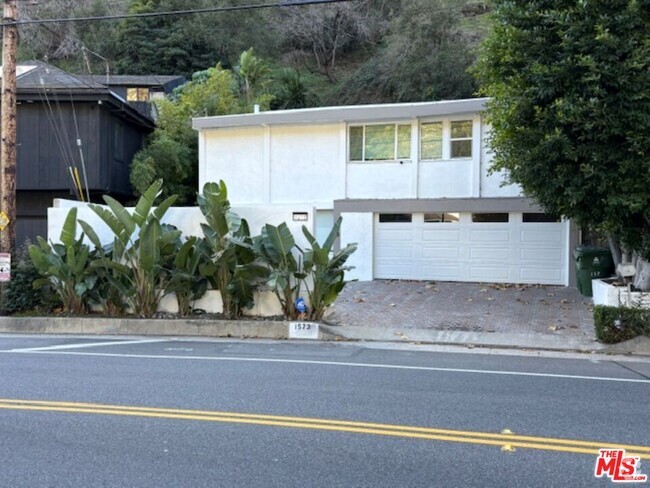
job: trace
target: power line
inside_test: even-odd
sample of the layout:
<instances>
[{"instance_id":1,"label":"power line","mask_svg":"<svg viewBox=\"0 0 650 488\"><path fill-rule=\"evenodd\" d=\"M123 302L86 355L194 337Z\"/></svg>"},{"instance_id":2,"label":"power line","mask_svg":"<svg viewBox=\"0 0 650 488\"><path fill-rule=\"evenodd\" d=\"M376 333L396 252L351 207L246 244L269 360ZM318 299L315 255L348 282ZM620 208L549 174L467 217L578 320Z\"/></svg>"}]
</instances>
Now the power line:
<instances>
[{"instance_id":1,"label":"power line","mask_svg":"<svg viewBox=\"0 0 650 488\"><path fill-rule=\"evenodd\" d=\"M13 21L0 23L0 27L9 26L16 26L34 24L41 24L90 21L115 20L137 18L146 18L170 16L189 15L204 13L210 13L271 8L292 7L322 4L329 4L358 1L356 0L281 0L275 3L265 4L253 4L236 6L216 7L200 9L190 9L184 10L130 14L65 18L35 19Z\"/></svg>"}]
</instances>

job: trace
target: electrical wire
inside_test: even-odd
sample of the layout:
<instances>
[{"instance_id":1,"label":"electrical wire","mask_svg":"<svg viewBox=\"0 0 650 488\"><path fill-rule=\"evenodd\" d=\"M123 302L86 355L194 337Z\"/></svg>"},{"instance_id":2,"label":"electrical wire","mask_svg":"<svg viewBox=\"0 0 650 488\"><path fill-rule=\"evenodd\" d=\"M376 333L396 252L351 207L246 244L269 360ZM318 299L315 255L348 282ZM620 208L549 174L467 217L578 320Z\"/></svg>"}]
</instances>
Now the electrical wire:
<instances>
[{"instance_id":1,"label":"electrical wire","mask_svg":"<svg viewBox=\"0 0 650 488\"><path fill-rule=\"evenodd\" d=\"M359 0L282 0L278 2L267 4L253 4L236 6L216 7L200 9L192 9L158 12L151 12L132 14L122 14L102 16L77 17L67 18L53 18L21 20L0 23L0 27L9 26L19 26L23 25L74 22L109 20L116 20L138 18L145 18L171 16L189 15L205 13L210 13L273 8L294 7L311 5L340 3L349 2L354 2Z\"/></svg>"}]
</instances>

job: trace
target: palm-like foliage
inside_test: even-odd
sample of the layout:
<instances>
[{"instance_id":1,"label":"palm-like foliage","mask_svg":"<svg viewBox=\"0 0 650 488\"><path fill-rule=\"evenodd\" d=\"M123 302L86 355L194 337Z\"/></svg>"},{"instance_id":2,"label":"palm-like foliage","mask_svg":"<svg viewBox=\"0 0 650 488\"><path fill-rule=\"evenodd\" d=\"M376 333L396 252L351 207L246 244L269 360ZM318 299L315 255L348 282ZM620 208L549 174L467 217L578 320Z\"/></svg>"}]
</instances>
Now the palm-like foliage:
<instances>
[{"instance_id":1,"label":"palm-like foliage","mask_svg":"<svg viewBox=\"0 0 650 488\"><path fill-rule=\"evenodd\" d=\"M247 222L231 211L225 183L221 181L217 183L207 183L197 198L199 206L206 220L202 228L209 251L209 261L199 267L201 274L208 278L213 288L219 290L222 299L224 316L231 318L240 316L243 308L251 308L254 304L253 293L256 286L269 271L259 264L253 248L253 242Z\"/></svg>"},{"instance_id":2,"label":"palm-like foliage","mask_svg":"<svg viewBox=\"0 0 650 488\"><path fill-rule=\"evenodd\" d=\"M261 235L255 239L255 250L262 260L271 270L266 284L273 290L281 305L284 315L289 318L296 318L294 303L298 296L301 281L306 276L301 269L301 258L295 259L294 250L302 251L296 245L293 235L284 221L278 227L268 224L262 228Z\"/></svg>"},{"instance_id":3,"label":"palm-like foliage","mask_svg":"<svg viewBox=\"0 0 650 488\"><path fill-rule=\"evenodd\" d=\"M97 277L90 272L88 267L90 252L89 246L83 243L84 235L76 239L77 208L72 208L69 212L64 223L60 237L60 243L54 243L48 244L41 236L37 238L38 245L30 245L29 250L29 255L36 269L44 277L34 281L35 289L49 284L56 294L61 298L65 312L78 314L86 311L85 298L96 285Z\"/></svg>"},{"instance_id":4,"label":"palm-like foliage","mask_svg":"<svg viewBox=\"0 0 650 488\"><path fill-rule=\"evenodd\" d=\"M333 304L336 298L343 289L346 283L344 279L345 272L352 268L344 266L346 261L357 248L357 243L350 244L336 252L332 251L336 239L339 235L342 220L339 216L325 242L320 246L315 238L304 225L302 231L312 247L304 252L304 272L312 278L312 286L310 290L306 279L304 283L307 288L310 304L308 318L312 320L321 320L326 308Z\"/></svg>"},{"instance_id":5,"label":"palm-like foliage","mask_svg":"<svg viewBox=\"0 0 650 488\"><path fill-rule=\"evenodd\" d=\"M168 266L177 247L181 232L161 224L161 219L176 199L175 195L168 198L155 208L153 206L156 199L161 192L162 180L157 180L145 191L138 201L133 213L129 213L122 205L110 196L103 196L108 208L91 204L90 208L104 221L114 234L114 238L110 251L110 256L104 256L92 262L90 267L113 271L105 275L112 285L117 288L126 301L139 316L149 317L154 314L165 291L169 275ZM83 222L84 228L97 248L102 246L95 232L89 232L90 226Z\"/></svg>"}]
</instances>

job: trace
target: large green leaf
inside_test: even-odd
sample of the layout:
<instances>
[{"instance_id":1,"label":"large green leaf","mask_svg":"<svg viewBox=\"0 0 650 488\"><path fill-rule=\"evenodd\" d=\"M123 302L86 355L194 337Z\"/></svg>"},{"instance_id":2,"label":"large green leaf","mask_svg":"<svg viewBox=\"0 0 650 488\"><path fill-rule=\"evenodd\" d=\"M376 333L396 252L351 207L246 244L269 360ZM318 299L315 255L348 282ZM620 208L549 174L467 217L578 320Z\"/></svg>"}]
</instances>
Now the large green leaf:
<instances>
[{"instance_id":1,"label":"large green leaf","mask_svg":"<svg viewBox=\"0 0 650 488\"><path fill-rule=\"evenodd\" d=\"M290 254L295 244L295 241L291 232L285 222L276 227L267 223L264 228L270 244L283 261L286 261L286 256Z\"/></svg>"},{"instance_id":2,"label":"large green leaf","mask_svg":"<svg viewBox=\"0 0 650 488\"><path fill-rule=\"evenodd\" d=\"M111 230L116 237L124 244L126 244L131 236L127 232L124 226L116 216L109 210L99 205L93 204L89 204L90 208L94 211Z\"/></svg>"},{"instance_id":3,"label":"large green leaf","mask_svg":"<svg viewBox=\"0 0 650 488\"><path fill-rule=\"evenodd\" d=\"M76 206L70 209L64 222L60 236L60 240L66 247L70 246L74 243L76 235L77 209Z\"/></svg>"},{"instance_id":4,"label":"large green leaf","mask_svg":"<svg viewBox=\"0 0 650 488\"><path fill-rule=\"evenodd\" d=\"M114 215L121 223L129 238L130 238L135 230L136 225L135 221L130 213L116 200L108 195L104 195L103 198L106 203L110 208Z\"/></svg>"},{"instance_id":5,"label":"large green leaf","mask_svg":"<svg viewBox=\"0 0 650 488\"><path fill-rule=\"evenodd\" d=\"M342 219L343 218L339 217L333 226L325 242L322 247L329 252L332 248L336 239L339 235Z\"/></svg>"},{"instance_id":6,"label":"large green leaf","mask_svg":"<svg viewBox=\"0 0 650 488\"><path fill-rule=\"evenodd\" d=\"M154 218L147 223L142 229L140 233L139 252L139 267L146 273L151 273L155 266L159 264L159 260L160 254L158 245L161 234L161 226L159 221Z\"/></svg>"},{"instance_id":7,"label":"large green leaf","mask_svg":"<svg viewBox=\"0 0 650 488\"><path fill-rule=\"evenodd\" d=\"M153 212L152 215L159 220L161 220L167 211L173 204L177 200L178 196L176 195L172 195L166 199L157 206Z\"/></svg>"},{"instance_id":8,"label":"large green leaf","mask_svg":"<svg viewBox=\"0 0 650 488\"><path fill-rule=\"evenodd\" d=\"M95 247L99 249L103 247L98 236L92 227L86 222L82 220L78 220L79 223L83 231L88 237Z\"/></svg>"},{"instance_id":9,"label":"large green leaf","mask_svg":"<svg viewBox=\"0 0 650 488\"><path fill-rule=\"evenodd\" d=\"M163 182L161 178L152 183L146 191L142 195L138 201L134 210L133 217L134 220L139 227L143 225L149 216L152 207L161 190Z\"/></svg>"}]
</instances>

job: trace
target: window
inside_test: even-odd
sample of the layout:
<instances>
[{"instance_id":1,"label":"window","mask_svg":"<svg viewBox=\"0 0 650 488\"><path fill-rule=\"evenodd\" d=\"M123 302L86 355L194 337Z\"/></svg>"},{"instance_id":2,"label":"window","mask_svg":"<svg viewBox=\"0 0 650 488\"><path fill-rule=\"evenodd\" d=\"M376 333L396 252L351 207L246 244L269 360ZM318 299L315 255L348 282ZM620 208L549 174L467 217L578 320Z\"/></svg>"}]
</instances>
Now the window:
<instances>
[{"instance_id":1,"label":"window","mask_svg":"<svg viewBox=\"0 0 650 488\"><path fill-rule=\"evenodd\" d=\"M477 223L505 223L509 222L509 213L472 213L472 222Z\"/></svg>"},{"instance_id":2,"label":"window","mask_svg":"<svg viewBox=\"0 0 650 488\"><path fill-rule=\"evenodd\" d=\"M464 121L451 121L451 145L450 158L468 158L472 157L472 120L468 120Z\"/></svg>"},{"instance_id":3,"label":"window","mask_svg":"<svg viewBox=\"0 0 650 488\"><path fill-rule=\"evenodd\" d=\"M379 223L410 223L412 220L412 214L379 214Z\"/></svg>"},{"instance_id":4,"label":"window","mask_svg":"<svg viewBox=\"0 0 650 488\"><path fill-rule=\"evenodd\" d=\"M349 155L350 161L381 161L403 159L410 159L411 147L411 126L404 124L381 124L379 125L353 126L349 130Z\"/></svg>"},{"instance_id":5,"label":"window","mask_svg":"<svg viewBox=\"0 0 650 488\"><path fill-rule=\"evenodd\" d=\"M424 161L472 158L473 146L473 126L474 122L471 120L465 120L455 121L446 119L421 122L419 127L420 147L420 160Z\"/></svg>"},{"instance_id":6,"label":"window","mask_svg":"<svg viewBox=\"0 0 650 488\"><path fill-rule=\"evenodd\" d=\"M430 123L425 123L421 124L421 159L442 159L442 128L443 130L442 122L432 122Z\"/></svg>"},{"instance_id":7,"label":"window","mask_svg":"<svg viewBox=\"0 0 650 488\"><path fill-rule=\"evenodd\" d=\"M127 101L136 102L149 102L149 88L127 88Z\"/></svg>"},{"instance_id":8,"label":"window","mask_svg":"<svg viewBox=\"0 0 650 488\"><path fill-rule=\"evenodd\" d=\"M542 213L523 213L522 219L523 223L555 223L560 221L559 217L555 215L548 214Z\"/></svg>"},{"instance_id":9,"label":"window","mask_svg":"<svg viewBox=\"0 0 650 488\"><path fill-rule=\"evenodd\" d=\"M424 213L424 223L451 223L458 222L460 217L460 213Z\"/></svg>"}]
</instances>

